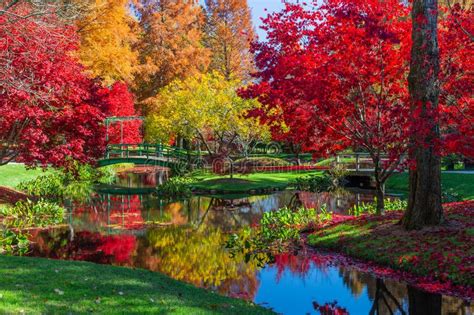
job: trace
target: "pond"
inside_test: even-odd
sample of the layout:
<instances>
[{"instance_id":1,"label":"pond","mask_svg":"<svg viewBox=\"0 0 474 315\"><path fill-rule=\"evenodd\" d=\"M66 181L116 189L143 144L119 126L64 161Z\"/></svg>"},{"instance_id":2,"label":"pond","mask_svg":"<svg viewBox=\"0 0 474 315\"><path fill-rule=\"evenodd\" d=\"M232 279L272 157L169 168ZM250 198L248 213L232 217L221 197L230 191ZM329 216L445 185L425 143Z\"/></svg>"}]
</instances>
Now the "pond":
<instances>
[{"instance_id":1,"label":"pond","mask_svg":"<svg viewBox=\"0 0 474 315\"><path fill-rule=\"evenodd\" d=\"M338 310L340 314L365 314L378 310L377 314L403 314L424 312L428 314L472 314L474 309L468 302L456 298L426 293L410 287L401 282L380 279L351 267L334 264L325 254L303 249L298 253L287 253L275 256L275 262L262 268L252 261L246 263L242 256L231 258L223 246L229 233L237 231L243 227L257 223L265 211L272 211L285 206L303 206L317 208L326 203L329 210L343 214L357 202L368 202L374 198L370 193L359 191L334 194L285 191L261 196L234 196L230 199L219 196L196 196L180 201L166 201L150 194L133 194L133 188L153 186L157 176L141 174L139 181L135 175L122 176L118 184L126 182L131 194L95 193L87 203L70 205L65 226L55 229L33 232L33 244L31 255L59 259L92 261L97 263L142 268L167 274L173 278L216 291L226 295L250 300L283 314L329 314L327 309Z\"/></svg>"}]
</instances>

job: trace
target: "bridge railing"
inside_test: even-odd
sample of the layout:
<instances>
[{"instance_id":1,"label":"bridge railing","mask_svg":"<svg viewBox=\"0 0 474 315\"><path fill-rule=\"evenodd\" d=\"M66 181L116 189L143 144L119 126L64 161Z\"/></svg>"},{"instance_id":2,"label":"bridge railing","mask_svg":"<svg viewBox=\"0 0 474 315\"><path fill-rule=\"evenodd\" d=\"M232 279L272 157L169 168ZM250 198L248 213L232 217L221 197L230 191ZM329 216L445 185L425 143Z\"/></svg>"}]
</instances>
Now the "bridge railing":
<instances>
[{"instance_id":1,"label":"bridge railing","mask_svg":"<svg viewBox=\"0 0 474 315\"><path fill-rule=\"evenodd\" d=\"M145 156L148 157L163 156L164 152L164 148L159 144L155 145L147 144L108 144L106 151L106 158L113 158L120 157L125 158L138 156L141 157Z\"/></svg>"},{"instance_id":2,"label":"bridge railing","mask_svg":"<svg viewBox=\"0 0 474 315\"><path fill-rule=\"evenodd\" d=\"M120 158L160 158L164 160L169 160L184 159L186 156L186 151L178 148L162 144L149 144L146 143L142 144L108 144L106 150L105 159Z\"/></svg>"},{"instance_id":3,"label":"bridge railing","mask_svg":"<svg viewBox=\"0 0 474 315\"><path fill-rule=\"evenodd\" d=\"M335 159L336 165L342 165L347 171L354 172L374 172L375 168L373 161L369 153L348 153L346 154L338 154ZM386 163L391 161L388 155L383 154L381 157L381 164Z\"/></svg>"}]
</instances>

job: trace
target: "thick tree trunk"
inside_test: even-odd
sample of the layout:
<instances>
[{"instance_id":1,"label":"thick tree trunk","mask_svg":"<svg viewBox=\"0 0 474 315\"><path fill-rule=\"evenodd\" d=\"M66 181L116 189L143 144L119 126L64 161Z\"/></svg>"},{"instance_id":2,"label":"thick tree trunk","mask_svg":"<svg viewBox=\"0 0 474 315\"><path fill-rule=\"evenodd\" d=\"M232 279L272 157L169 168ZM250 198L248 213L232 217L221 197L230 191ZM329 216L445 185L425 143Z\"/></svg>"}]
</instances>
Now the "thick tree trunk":
<instances>
[{"instance_id":1,"label":"thick tree trunk","mask_svg":"<svg viewBox=\"0 0 474 315\"><path fill-rule=\"evenodd\" d=\"M442 298L440 294L434 294L422 291L408 285L409 309L409 314L430 315L442 315Z\"/></svg>"},{"instance_id":2,"label":"thick tree trunk","mask_svg":"<svg viewBox=\"0 0 474 315\"><path fill-rule=\"evenodd\" d=\"M416 163L410 171L409 178L409 184L410 192L407 212L401 222L406 229L419 229L427 225L435 225L442 222L443 216L441 202L441 160L438 147L440 137L438 117L438 111L439 85L438 81L439 67L439 54L437 34L438 0L413 0L412 19L413 30L412 34L413 44L411 54L410 72L408 81L411 99L411 115L413 124L424 127L424 130L414 130L410 150L410 157Z\"/></svg>"}]
</instances>

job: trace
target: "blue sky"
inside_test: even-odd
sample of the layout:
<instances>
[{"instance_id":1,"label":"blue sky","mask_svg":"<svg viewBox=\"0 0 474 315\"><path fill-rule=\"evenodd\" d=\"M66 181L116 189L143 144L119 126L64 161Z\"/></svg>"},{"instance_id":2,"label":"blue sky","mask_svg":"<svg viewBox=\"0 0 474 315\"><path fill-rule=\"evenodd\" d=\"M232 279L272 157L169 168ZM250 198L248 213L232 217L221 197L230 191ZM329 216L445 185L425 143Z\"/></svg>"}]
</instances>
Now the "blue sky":
<instances>
[{"instance_id":1,"label":"blue sky","mask_svg":"<svg viewBox=\"0 0 474 315\"><path fill-rule=\"evenodd\" d=\"M270 12L280 11L284 6L281 0L248 0L248 4L252 11L252 15L255 27L258 33L260 38L264 38L265 36L264 32L259 29L261 22L260 17L266 17ZM265 8L267 10L265 13Z\"/></svg>"}]
</instances>

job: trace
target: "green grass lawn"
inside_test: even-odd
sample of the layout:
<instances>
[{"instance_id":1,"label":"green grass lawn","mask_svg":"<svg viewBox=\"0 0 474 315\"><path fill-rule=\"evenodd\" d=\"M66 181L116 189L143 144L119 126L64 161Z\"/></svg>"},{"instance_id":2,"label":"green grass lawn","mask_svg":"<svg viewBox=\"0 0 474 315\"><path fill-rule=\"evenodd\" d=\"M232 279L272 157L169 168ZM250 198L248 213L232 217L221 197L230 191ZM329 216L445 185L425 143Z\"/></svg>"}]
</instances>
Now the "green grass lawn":
<instances>
[{"instance_id":1,"label":"green grass lawn","mask_svg":"<svg viewBox=\"0 0 474 315\"><path fill-rule=\"evenodd\" d=\"M474 286L474 278L472 278L472 257L474 257L474 248L471 244L474 240L474 201L445 205L445 216L449 224L417 231L405 231L402 226L396 225L402 216L402 212L390 212L383 216L365 216L326 227L320 229L308 236L308 243L312 246L336 250L357 258L375 262L396 269L407 271L423 276L431 276L443 282L449 280L456 284Z\"/></svg>"},{"instance_id":2,"label":"green grass lawn","mask_svg":"<svg viewBox=\"0 0 474 315\"><path fill-rule=\"evenodd\" d=\"M20 182L25 181L32 180L41 175L48 174L52 170L47 170L45 171L41 168L32 169L28 169L22 164L8 164L0 167L0 186L4 186L13 188L17 186Z\"/></svg>"},{"instance_id":3,"label":"green grass lawn","mask_svg":"<svg viewBox=\"0 0 474 315\"><path fill-rule=\"evenodd\" d=\"M67 314L71 313L132 314L268 314L272 312L242 300L233 299L180 282L158 273L137 269L133 269L81 262L60 261L23 257L12 257L0 256L0 313L17 314L21 313L32 314Z\"/></svg>"},{"instance_id":4,"label":"green grass lawn","mask_svg":"<svg viewBox=\"0 0 474 315\"><path fill-rule=\"evenodd\" d=\"M295 181L299 177L311 174L323 174L319 171L308 171L306 172L264 173L256 173L243 175L237 174L232 177L236 180L231 180L230 176L208 175L198 175L193 177L199 181L199 182L192 185L194 189L203 190L218 190L227 191L235 193L242 192L247 192L251 190L256 190L270 188L276 188L283 189L287 187L290 183Z\"/></svg>"},{"instance_id":5,"label":"green grass lawn","mask_svg":"<svg viewBox=\"0 0 474 315\"><path fill-rule=\"evenodd\" d=\"M442 173L442 180L443 190L449 190L451 189L458 193L462 196L464 200L474 200L474 174L464 174ZM408 191L408 173L403 173L401 174L396 174L390 177L386 184L386 188L388 191L404 193L405 195Z\"/></svg>"}]
</instances>

